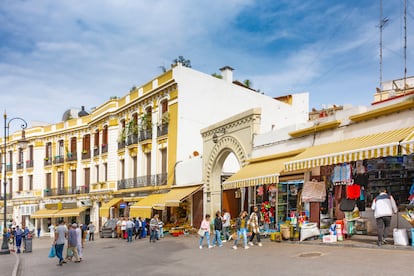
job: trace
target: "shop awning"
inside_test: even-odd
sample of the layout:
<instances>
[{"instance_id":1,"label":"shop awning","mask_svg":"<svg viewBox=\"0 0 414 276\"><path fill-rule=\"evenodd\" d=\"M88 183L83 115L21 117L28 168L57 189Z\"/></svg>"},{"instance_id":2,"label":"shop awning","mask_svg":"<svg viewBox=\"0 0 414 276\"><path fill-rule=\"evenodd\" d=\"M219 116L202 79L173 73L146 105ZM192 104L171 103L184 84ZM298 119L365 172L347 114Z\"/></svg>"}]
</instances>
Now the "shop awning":
<instances>
[{"instance_id":1,"label":"shop awning","mask_svg":"<svg viewBox=\"0 0 414 276\"><path fill-rule=\"evenodd\" d=\"M109 212L110 208L117 204L123 200L122 198L113 198L108 202L103 204L100 208L100 217L109 217Z\"/></svg>"},{"instance_id":2,"label":"shop awning","mask_svg":"<svg viewBox=\"0 0 414 276\"><path fill-rule=\"evenodd\" d=\"M68 217L77 217L81 215L79 214L85 211L85 210L89 208L90 207L78 207L80 208L76 208L64 209L60 210L52 216L55 218Z\"/></svg>"},{"instance_id":3,"label":"shop awning","mask_svg":"<svg viewBox=\"0 0 414 276\"><path fill-rule=\"evenodd\" d=\"M400 142L403 140L414 131L414 127L400 129L378 133L360 137L353 138L326 144L318 145L309 148L305 151L285 163L285 171L293 171L303 169L309 169L313 167L337 164L359 160L369 159L390 156L395 156L399 154L399 150Z\"/></svg>"},{"instance_id":4,"label":"shop awning","mask_svg":"<svg viewBox=\"0 0 414 276\"><path fill-rule=\"evenodd\" d=\"M154 209L163 210L165 206L165 200L166 194L153 194L148 196L131 206L130 207L130 217L139 217L150 218L152 209Z\"/></svg>"},{"instance_id":5,"label":"shop awning","mask_svg":"<svg viewBox=\"0 0 414 276\"><path fill-rule=\"evenodd\" d=\"M30 216L32 219L43 218L53 218L55 213L56 213L60 210L54 209L41 209L36 212L30 215Z\"/></svg>"},{"instance_id":6,"label":"shop awning","mask_svg":"<svg viewBox=\"0 0 414 276\"><path fill-rule=\"evenodd\" d=\"M170 207L178 207L180 203L181 202L192 195L198 191L202 188L202 185L198 185L196 186L186 187L174 188L170 191L167 194L165 198L165 206Z\"/></svg>"},{"instance_id":7,"label":"shop awning","mask_svg":"<svg viewBox=\"0 0 414 276\"><path fill-rule=\"evenodd\" d=\"M405 153L406 155L413 154L414 152L414 131L412 132L400 143L401 145L402 154L404 155Z\"/></svg>"},{"instance_id":8,"label":"shop awning","mask_svg":"<svg viewBox=\"0 0 414 276\"><path fill-rule=\"evenodd\" d=\"M304 151L302 148L298 150L292 151L284 153L250 160L250 163L244 167L234 174L223 183L223 190L259 185L278 183L278 179L281 173L284 169L284 164L298 154Z\"/></svg>"}]
</instances>

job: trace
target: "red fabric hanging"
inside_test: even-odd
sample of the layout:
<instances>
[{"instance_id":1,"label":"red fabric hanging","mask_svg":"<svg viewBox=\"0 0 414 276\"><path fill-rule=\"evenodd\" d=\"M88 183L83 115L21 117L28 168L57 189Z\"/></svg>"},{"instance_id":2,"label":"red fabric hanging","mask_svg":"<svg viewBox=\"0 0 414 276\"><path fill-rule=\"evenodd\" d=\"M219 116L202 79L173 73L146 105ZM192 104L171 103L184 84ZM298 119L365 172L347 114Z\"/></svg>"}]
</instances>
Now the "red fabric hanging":
<instances>
[{"instance_id":1,"label":"red fabric hanging","mask_svg":"<svg viewBox=\"0 0 414 276\"><path fill-rule=\"evenodd\" d=\"M360 198L361 186L358 184L355 184L351 185L347 185L346 189L347 193L347 198L350 199L358 199Z\"/></svg>"}]
</instances>

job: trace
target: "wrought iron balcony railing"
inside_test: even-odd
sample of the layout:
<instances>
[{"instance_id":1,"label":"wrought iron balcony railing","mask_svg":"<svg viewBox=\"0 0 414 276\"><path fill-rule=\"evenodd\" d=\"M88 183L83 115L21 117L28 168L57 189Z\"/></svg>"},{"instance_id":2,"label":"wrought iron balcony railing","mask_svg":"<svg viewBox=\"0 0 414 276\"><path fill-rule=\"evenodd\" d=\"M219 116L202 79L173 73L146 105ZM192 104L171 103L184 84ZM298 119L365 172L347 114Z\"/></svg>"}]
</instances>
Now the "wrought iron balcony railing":
<instances>
[{"instance_id":1,"label":"wrought iron balcony railing","mask_svg":"<svg viewBox=\"0 0 414 276\"><path fill-rule=\"evenodd\" d=\"M127 146L135 144L139 143L138 142L138 135L134 134L130 135L127 136L126 144Z\"/></svg>"},{"instance_id":2,"label":"wrought iron balcony railing","mask_svg":"<svg viewBox=\"0 0 414 276\"><path fill-rule=\"evenodd\" d=\"M33 168L34 164L34 160L27 160L26 163L26 168Z\"/></svg>"},{"instance_id":3,"label":"wrought iron balcony railing","mask_svg":"<svg viewBox=\"0 0 414 276\"><path fill-rule=\"evenodd\" d=\"M69 162L77 161L77 152L68 152L67 154L66 161Z\"/></svg>"},{"instance_id":4,"label":"wrought iron balcony railing","mask_svg":"<svg viewBox=\"0 0 414 276\"><path fill-rule=\"evenodd\" d=\"M19 170L23 169L24 167L24 166L23 162L17 162L16 165L16 169Z\"/></svg>"},{"instance_id":5,"label":"wrought iron balcony railing","mask_svg":"<svg viewBox=\"0 0 414 276\"><path fill-rule=\"evenodd\" d=\"M107 144L102 144L101 147L101 151L102 155L103 153L107 153L108 152L108 148Z\"/></svg>"},{"instance_id":6,"label":"wrought iron balcony railing","mask_svg":"<svg viewBox=\"0 0 414 276\"><path fill-rule=\"evenodd\" d=\"M82 157L83 161L85 159L90 159L91 155L91 152L89 151L83 151L82 153Z\"/></svg>"},{"instance_id":7,"label":"wrought iron balcony railing","mask_svg":"<svg viewBox=\"0 0 414 276\"><path fill-rule=\"evenodd\" d=\"M139 137L139 142L146 140L152 139L152 131L150 130L142 130L141 132L140 130Z\"/></svg>"},{"instance_id":8,"label":"wrought iron balcony railing","mask_svg":"<svg viewBox=\"0 0 414 276\"><path fill-rule=\"evenodd\" d=\"M168 133L168 123L166 123L164 124L158 125L157 128L157 137L164 136L162 135L167 135Z\"/></svg>"},{"instance_id":9,"label":"wrought iron balcony railing","mask_svg":"<svg viewBox=\"0 0 414 276\"><path fill-rule=\"evenodd\" d=\"M162 174L149 175L132 178L125 179L121 180L118 181L118 188L119 190L124 189L135 188L153 186L157 186L166 185L167 183L167 173L160 173Z\"/></svg>"},{"instance_id":10,"label":"wrought iron balcony railing","mask_svg":"<svg viewBox=\"0 0 414 276\"><path fill-rule=\"evenodd\" d=\"M60 164L64 163L64 156L60 155L56 156L54 158L53 164Z\"/></svg>"},{"instance_id":11,"label":"wrought iron balcony railing","mask_svg":"<svg viewBox=\"0 0 414 276\"><path fill-rule=\"evenodd\" d=\"M82 186L78 187L73 187L75 188L69 187L60 188L46 189L44 191L44 196L54 196L67 195L71 195L80 194L89 193L89 186Z\"/></svg>"}]
</instances>

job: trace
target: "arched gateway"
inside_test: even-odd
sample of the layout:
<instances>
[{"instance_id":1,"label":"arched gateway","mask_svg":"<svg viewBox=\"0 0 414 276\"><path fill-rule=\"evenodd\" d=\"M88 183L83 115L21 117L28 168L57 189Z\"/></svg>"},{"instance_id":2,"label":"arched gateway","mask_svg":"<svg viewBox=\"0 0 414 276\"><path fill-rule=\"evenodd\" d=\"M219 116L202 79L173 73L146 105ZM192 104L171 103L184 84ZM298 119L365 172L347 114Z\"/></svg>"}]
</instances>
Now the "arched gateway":
<instances>
[{"instance_id":1,"label":"arched gateway","mask_svg":"<svg viewBox=\"0 0 414 276\"><path fill-rule=\"evenodd\" d=\"M217 210L221 210L223 206L222 171L223 165L230 153L234 154L242 168L251 154L253 142L253 136L259 132L261 116L261 108L254 108L231 117L201 130L203 141L203 171L204 193L204 213L214 214ZM233 200L232 204L235 204Z\"/></svg>"}]
</instances>

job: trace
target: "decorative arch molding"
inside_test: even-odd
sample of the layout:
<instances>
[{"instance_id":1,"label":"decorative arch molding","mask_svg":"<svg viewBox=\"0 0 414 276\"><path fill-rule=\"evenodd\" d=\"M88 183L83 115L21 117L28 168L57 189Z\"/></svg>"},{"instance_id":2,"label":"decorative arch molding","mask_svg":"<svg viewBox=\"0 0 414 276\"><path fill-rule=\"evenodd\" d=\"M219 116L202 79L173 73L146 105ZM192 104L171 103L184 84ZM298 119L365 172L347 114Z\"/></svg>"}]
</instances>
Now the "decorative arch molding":
<instances>
[{"instance_id":1,"label":"decorative arch molding","mask_svg":"<svg viewBox=\"0 0 414 276\"><path fill-rule=\"evenodd\" d=\"M232 152L233 152L240 164L242 168L246 162L247 157L246 151L242 145L239 140L232 136L226 136L221 138L213 148L210 155L207 163L205 179L205 184L206 192L213 190L216 190L211 188L217 188L215 187L211 187L211 184L219 184L217 183L211 183L211 180L214 173L214 169L220 159L224 163L226 156ZM224 156L225 154L224 158L220 158Z\"/></svg>"}]
</instances>

